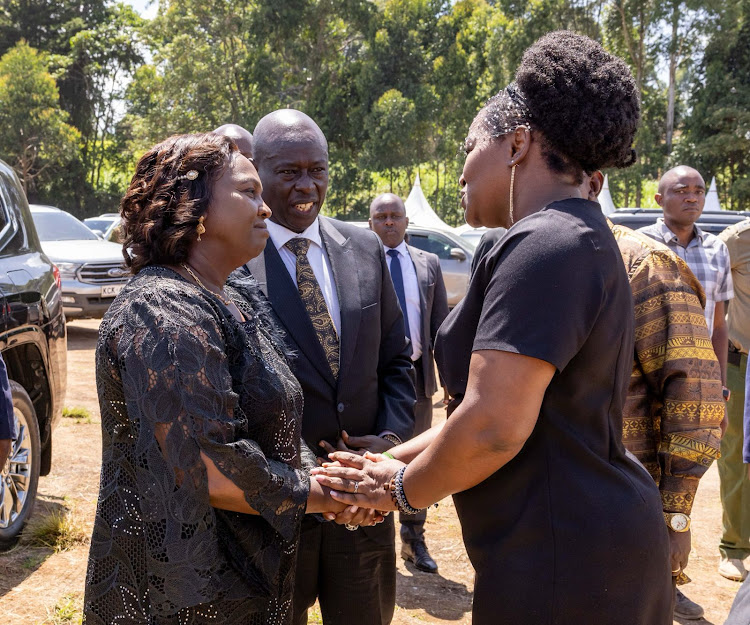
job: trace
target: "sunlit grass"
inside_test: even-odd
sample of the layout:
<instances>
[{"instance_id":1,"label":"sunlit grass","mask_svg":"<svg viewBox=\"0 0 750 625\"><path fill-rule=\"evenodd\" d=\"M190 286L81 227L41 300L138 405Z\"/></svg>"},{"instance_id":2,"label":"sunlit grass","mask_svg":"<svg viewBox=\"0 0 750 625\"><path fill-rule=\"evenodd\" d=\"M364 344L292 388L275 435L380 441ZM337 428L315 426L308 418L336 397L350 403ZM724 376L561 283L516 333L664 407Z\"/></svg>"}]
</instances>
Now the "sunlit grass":
<instances>
[{"instance_id":1,"label":"sunlit grass","mask_svg":"<svg viewBox=\"0 0 750 625\"><path fill-rule=\"evenodd\" d=\"M64 407L62 413L62 417L73 419L78 423L92 423L92 419L90 411L87 408L79 406L75 406L73 407Z\"/></svg>"},{"instance_id":2,"label":"sunlit grass","mask_svg":"<svg viewBox=\"0 0 750 625\"><path fill-rule=\"evenodd\" d=\"M72 510L59 509L29 524L23 534L24 542L30 545L50 548L56 552L65 551L88 541L88 533L83 522Z\"/></svg>"},{"instance_id":3,"label":"sunlit grass","mask_svg":"<svg viewBox=\"0 0 750 625\"><path fill-rule=\"evenodd\" d=\"M57 602L52 611L48 611L48 617L41 625L61 625L66 624L81 625L82 621L82 605L83 601L81 595L76 593L71 593L62 596Z\"/></svg>"}]
</instances>

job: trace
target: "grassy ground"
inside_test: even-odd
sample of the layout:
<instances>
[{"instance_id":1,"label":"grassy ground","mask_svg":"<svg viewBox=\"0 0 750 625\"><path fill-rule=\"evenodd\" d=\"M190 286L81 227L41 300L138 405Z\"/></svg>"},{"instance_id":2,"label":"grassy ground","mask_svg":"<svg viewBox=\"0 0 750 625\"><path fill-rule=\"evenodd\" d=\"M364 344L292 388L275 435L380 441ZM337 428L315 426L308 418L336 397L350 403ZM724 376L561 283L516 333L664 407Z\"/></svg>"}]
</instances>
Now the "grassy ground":
<instances>
[{"instance_id":1,"label":"grassy ground","mask_svg":"<svg viewBox=\"0 0 750 625\"><path fill-rule=\"evenodd\" d=\"M54 433L53 472L40 481L38 505L26 536L14 549L0 555L0 622L12 625L79 623L89 538L96 504L101 452L99 413L94 380L93 358L98 324L92 321L80 321L69 325L69 360L68 415ZM437 510L430 510L426 527L428 545L441 570L437 575L424 574L399 559L397 575L397 603L393 624L400 625L435 623L466 625L470 624L473 572L466 555L452 501L446 499ZM722 625L739 584L721 578L716 572L721 515L718 493L718 475L714 465L701 482L693 512L693 551L687 572L694 582L683 588L686 594L705 607L706 619L692 622L701 625ZM502 617L502 597L498 595L498 625L521 625L504 623ZM322 623L319 611L312 609L308 623ZM444 419L444 411L436 407L434 419Z\"/></svg>"}]
</instances>

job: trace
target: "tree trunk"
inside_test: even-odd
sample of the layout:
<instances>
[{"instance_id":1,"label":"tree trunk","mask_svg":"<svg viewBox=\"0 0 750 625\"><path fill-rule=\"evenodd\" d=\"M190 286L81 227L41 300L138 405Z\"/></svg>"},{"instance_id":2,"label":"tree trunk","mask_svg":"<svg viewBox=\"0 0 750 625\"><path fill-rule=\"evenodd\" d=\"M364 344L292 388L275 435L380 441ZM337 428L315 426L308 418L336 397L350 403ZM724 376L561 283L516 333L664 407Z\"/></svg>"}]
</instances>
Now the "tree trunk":
<instances>
[{"instance_id":1,"label":"tree trunk","mask_svg":"<svg viewBox=\"0 0 750 625\"><path fill-rule=\"evenodd\" d=\"M667 155L671 155L673 138L675 117L675 101L676 97L675 88L678 57L679 12L680 1L673 1L671 20L672 24L671 37L669 49L669 74L668 97L666 121L666 147Z\"/></svg>"}]
</instances>

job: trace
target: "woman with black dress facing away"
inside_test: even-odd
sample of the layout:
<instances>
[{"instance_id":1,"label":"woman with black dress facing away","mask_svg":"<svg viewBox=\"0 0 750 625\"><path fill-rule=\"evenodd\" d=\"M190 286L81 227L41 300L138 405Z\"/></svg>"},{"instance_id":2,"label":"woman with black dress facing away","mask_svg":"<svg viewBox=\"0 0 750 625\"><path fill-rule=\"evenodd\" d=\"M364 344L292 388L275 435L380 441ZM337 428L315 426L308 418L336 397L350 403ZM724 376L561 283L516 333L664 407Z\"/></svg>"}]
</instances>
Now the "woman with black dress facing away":
<instances>
[{"instance_id":1,"label":"woman with black dress facing away","mask_svg":"<svg viewBox=\"0 0 750 625\"><path fill-rule=\"evenodd\" d=\"M332 499L308 476L315 457L301 445L302 392L287 363L282 340L253 279L227 279L232 271L263 250L268 236L264 221L270 214L261 197L261 183L253 164L240 154L231 139L210 134L174 136L144 154L121 205L125 258L134 275L103 318L96 354L97 386L102 417L103 459L99 497L87 572L84 617L87 624L288 624L295 557L302 515L307 512L339 512L337 522L372 523Z\"/></svg>"},{"instance_id":2,"label":"woman with black dress facing away","mask_svg":"<svg viewBox=\"0 0 750 625\"><path fill-rule=\"evenodd\" d=\"M590 39L568 32L553 32L526 50L514 82L487 102L470 127L461 187L467 222L473 226L505 227L510 229L479 264L466 297L440 327L436 349L437 363L451 395L461 401L445 424L391 450L394 460L372 455L362 459L340 452L332 455L336 465L313 470L338 500L385 509L419 510L453 493L469 557L476 570L473 625L664 625L671 623L669 547L658 491L647 473L628 459L621 441L622 409L632 365L633 325L630 289L618 248L598 205L582 197L579 188L588 172L607 167L623 167L635 162L632 144L639 120L638 92L628 66Z\"/></svg>"}]
</instances>

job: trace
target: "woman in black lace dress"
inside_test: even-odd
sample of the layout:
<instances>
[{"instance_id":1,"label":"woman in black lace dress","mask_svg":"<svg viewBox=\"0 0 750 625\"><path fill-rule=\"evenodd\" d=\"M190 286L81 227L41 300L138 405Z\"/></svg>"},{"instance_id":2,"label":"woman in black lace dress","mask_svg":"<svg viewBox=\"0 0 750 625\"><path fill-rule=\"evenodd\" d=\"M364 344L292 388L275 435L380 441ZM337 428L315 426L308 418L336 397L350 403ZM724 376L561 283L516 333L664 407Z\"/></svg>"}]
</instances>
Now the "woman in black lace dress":
<instances>
[{"instance_id":1,"label":"woman in black lace dress","mask_svg":"<svg viewBox=\"0 0 750 625\"><path fill-rule=\"evenodd\" d=\"M287 365L283 344L252 278L228 278L229 274L263 250L268 236L264 221L270 214L261 197L261 184L254 167L227 138L209 134L172 137L143 156L121 206L127 263L135 275L109 309L101 325L96 364L103 433L103 458L99 498L86 580L85 621L90 624L288 623L293 582L293 567L302 515L306 512L339 512L343 506L332 501L316 483L310 484L308 471L315 461L304 462L300 441L302 393Z\"/></svg>"}]
</instances>

